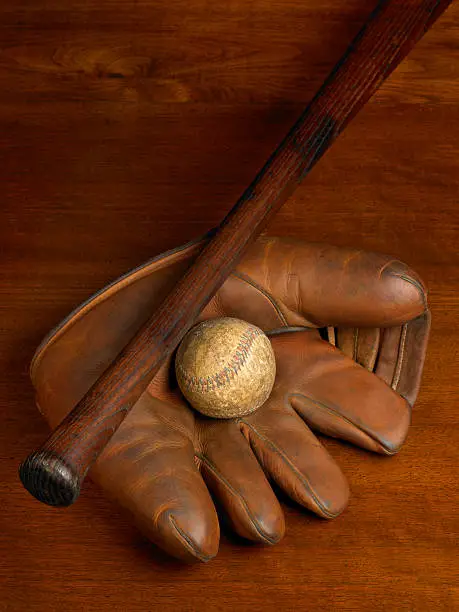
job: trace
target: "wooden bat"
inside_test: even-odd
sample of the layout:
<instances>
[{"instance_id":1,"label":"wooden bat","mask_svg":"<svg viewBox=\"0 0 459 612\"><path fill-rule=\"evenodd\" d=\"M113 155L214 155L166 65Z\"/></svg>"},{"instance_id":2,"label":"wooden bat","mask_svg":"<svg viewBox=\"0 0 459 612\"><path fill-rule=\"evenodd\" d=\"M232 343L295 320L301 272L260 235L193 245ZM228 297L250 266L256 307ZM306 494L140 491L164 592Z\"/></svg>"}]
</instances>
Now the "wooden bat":
<instances>
[{"instance_id":1,"label":"wooden bat","mask_svg":"<svg viewBox=\"0 0 459 612\"><path fill-rule=\"evenodd\" d=\"M221 224L213 238L161 306L112 363L88 392L56 429L40 449L29 456L20 467L20 477L26 489L39 500L50 505L67 506L76 501L85 475L164 361L178 345L199 314L238 263L247 247L260 233L270 217L278 210L338 135L446 8L452 0L382 0L377 6L359 33L294 126Z\"/></svg>"}]
</instances>

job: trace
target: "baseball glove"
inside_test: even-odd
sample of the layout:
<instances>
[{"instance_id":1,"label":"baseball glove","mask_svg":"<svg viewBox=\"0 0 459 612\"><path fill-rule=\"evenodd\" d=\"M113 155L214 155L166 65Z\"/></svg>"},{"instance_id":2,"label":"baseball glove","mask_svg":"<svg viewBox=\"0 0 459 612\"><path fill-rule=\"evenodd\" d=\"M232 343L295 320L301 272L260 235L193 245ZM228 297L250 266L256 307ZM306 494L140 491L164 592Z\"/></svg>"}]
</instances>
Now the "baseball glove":
<instances>
[{"instance_id":1,"label":"baseball glove","mask_svg":"<svg viewBox=\"0 0 459 612\"><path fill-rule=\"evenodd\" d=\"M171 361L163 367L117 431L91 471L91 477L132 515L134 521L153 542L180 559L208 561L219 551L219 523L213 499L239 536L273 545L284 536L284 514L269 482L273 481L298 503L325 519L340 515L348 501L348 485L342 471L312 431L340 438L371 451L389 455L397 452L405 440L410 421L410 411L418 392L430 326L425 287L417 275L404 264L383 255L292 240L265 237L258 240L206 308L200 319L223 316L237 317L258 325L270 335L276 357L277 373L273 392L267 403L251 416L228 420L208 419L191 410L178 390ZM165 253L117 280L83 304L43 341L33 360L31 371L39 409L53 428L79 400L151 314L202 249L203 241Z\"/></svg>"}]
</instances>

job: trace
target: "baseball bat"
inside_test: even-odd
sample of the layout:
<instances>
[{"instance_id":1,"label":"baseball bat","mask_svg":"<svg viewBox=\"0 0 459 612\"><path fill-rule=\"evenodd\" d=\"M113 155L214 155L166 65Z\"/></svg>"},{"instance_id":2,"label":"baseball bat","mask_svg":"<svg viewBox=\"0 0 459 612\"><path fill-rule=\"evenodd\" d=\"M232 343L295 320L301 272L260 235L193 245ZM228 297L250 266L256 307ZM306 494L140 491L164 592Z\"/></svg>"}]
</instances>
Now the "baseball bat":
<instances>
[{"instance_id":1,"label":"baseball bat","mask_svg":"<svg viewBox=\"0 0 459 612\"><path fill-rule=\"evenodd\" d=\"M348 123L453 0L382 0L377 6L357 36L288 134L220 225L214 236L159 308L40 448L25 459L20 468L20 477L25 488L40 501L55 506L68 506L77 499L85 475L164 361L176 347L202 310L238 263L248 245L257 237L271 216L276 212Z\"/></svg>"}]
</instances>

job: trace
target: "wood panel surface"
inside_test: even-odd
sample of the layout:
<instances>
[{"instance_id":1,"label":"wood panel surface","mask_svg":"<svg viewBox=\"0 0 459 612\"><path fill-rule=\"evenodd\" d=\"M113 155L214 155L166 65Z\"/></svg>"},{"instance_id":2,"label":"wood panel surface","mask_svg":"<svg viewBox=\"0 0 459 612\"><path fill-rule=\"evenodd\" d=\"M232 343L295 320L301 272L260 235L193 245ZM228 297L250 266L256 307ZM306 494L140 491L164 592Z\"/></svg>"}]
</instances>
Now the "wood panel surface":
<instances>
[{"instance_id":1,"label":"wood panel surface","mask_svg":"<svg viewBox=\"0 0 459 612\"><path fill-rule=\"evenodd\" d=\"M287 535L277 547L267 549L247 544L224 531L218 557L207 565L186 566L168 558L142 538L121 513L90 483L76 506L60 512L40 505L23 490L16 475L19 462L48 432L35 407L27 369L37 343L73 307L115 277L160 252L203 234L223 217L301 111L374 6L374 0L264 0L212 2L208 0L5 0L0 6L0 253L0 394L2 425L0 429L0 608L10 611L123 610L458 610L458 449L459 177L459 4L453 5L330 150L268 228L270 233L384 251L404 260L421 273L430 288L433 328L423 385L407 443L399 456L384 459L327 439L326 443L350 479L352 497L348 510L334 522L323 522L286 501Z\"/></svg>"}]
</instances>

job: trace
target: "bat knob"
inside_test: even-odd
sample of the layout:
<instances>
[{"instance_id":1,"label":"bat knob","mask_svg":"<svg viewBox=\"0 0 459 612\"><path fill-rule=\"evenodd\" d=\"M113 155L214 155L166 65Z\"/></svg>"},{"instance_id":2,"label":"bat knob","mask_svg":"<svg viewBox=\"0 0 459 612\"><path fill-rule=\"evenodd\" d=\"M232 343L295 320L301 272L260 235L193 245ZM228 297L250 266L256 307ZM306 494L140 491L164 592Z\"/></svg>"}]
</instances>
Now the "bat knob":
<instances>
[{"instance_id":1,"label":"bat knob","mask_svg":"<svg viewBox=\"0 0 459 612\"><path fill-rule=\"evenodd\" d=\"M21 465L19 469L19 476L24 486L37 500L51 506L62 507L69 506L75 502L79 495L80 491L80 481L79 477L71 467L66 463L54 452L47 450L40 450L29 455Z\"/></svg>"}]
</instances>

